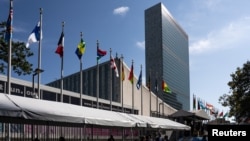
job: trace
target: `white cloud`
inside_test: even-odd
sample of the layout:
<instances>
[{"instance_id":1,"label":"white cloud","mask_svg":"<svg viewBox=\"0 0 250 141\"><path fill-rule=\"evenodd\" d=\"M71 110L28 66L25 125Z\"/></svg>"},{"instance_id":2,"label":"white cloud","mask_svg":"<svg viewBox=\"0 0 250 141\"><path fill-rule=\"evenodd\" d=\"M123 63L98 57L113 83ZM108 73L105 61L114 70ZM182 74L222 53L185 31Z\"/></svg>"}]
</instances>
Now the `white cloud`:
<instances>
[{"instance_id":1,"label":"white cloud","mask_svg":"<svg viewBox=\"0 0 250 141\"><path fill-rule=\"evenodd\" d=\"M189 50L190 54L197 54L206 52L211 51L228 48L231 47L239 47L240 44L247 42L249 42L250 24L250 17L244 17L246 18L242 18L237 21L232 22L228 24L222 28L216 31L213 31L208 34L207 37L201 38L192 42L190 45Z\"/></svg>"},{"instance_id":2,"label":"white cloud","mask_svg":"<svg viewBox=\"0 0 250 141\"><path fill-rule=\"evenodd\" d=\"M145 41L140 41L142 42L138 41L136 42L136 46L137 46L142 49L145 49Z\"/></svg>"},{"instance_id":3,"label":"white cloud","mask_svg":"<svg viewBox=\"0 0 250 141\"><path fill-rule=\"evenodd\" d=\"M113 10L113 14L118 15L124 15L129 11L129 7L123 6L121 7L119 7Z\"/></svg>"},{"instance_id":4,"label":"white cloud","mask_svg":"<svg viewBox=\"0 0 250 141\"><path fill-rule=\"evenodd\" d=\"M206 0L205 2L204 0L204 4L208 7L206 8L212 9L216 8L216 7L220 2L221 4L221 0Z\"/></svg>"}]
</instances>

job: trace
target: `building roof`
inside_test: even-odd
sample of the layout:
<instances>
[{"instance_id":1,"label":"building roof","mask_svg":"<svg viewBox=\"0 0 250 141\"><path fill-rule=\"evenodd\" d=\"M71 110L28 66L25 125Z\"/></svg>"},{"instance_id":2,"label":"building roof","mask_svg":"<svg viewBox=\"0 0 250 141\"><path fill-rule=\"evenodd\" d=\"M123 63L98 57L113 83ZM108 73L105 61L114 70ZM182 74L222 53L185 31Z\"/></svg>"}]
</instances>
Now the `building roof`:
<instances>
[{"instance_id":1,"label":"building roof","mask_svg":"<svg viewBox=\"0 0 250 141\"><path fill-rule=\"evenodd\" d=\"M180 117L193 119L204 120L209 120L210 118L208 114L203 110L186 111L184 111L186 110L179 110L177 111L169 116L169 117L174 118L180 118Z\"/></svg>"},{"instance_id":2,"label":"building roof","mask_svg":"<svg viewBox=\"0 0 250 141\"><path fill-rule=\"evenodd\" d=\"M153 128L157 128L173 130L190 130L189 126L167 119L151 117L147 116L143 116L112 111L93 108L81 106L59 102L37 99L24 97L0 93L0 121L3 117L7 118L11 118L15 120L22 119L27 120L52 122L75 123L79 124L80 123L84 124L100 126L121 127L130 127Z\"/></svg>"}]
</instances>

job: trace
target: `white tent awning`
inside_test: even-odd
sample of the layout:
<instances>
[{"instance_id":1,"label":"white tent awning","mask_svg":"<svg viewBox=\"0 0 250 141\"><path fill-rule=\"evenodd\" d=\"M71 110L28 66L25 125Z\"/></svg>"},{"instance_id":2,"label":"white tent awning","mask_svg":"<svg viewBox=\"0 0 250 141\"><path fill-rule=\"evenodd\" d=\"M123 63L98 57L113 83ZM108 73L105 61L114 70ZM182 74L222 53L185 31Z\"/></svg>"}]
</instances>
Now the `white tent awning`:
<instances>
[{"instance_id":1,"label":"white tent awning","mask_svg":"<svg viewBox=\"0 0 250 141\"><path fill-rule=\"evenodd\" d=\"M180 130L190 130L190 127L186 125L167 119L163 118L159 118L146 116L130 114L99 109L81 106L59 102L37 99L23 97L5 94L0 94L0 117L9 117L36 120L56 122L78 123L94 125L102 126L121 127L142 127L167 129Z\"/></svg>"}]
</instances>

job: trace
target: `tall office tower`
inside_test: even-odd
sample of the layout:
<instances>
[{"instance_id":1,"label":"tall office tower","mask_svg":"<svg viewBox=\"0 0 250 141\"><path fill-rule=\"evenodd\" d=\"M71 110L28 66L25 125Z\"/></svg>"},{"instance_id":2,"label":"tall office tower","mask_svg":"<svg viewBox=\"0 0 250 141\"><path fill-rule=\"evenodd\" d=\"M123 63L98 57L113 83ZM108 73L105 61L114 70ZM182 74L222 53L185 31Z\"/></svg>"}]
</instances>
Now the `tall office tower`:
<instances>
[{"instance_id":1,"label":"tall office tower","mask_svg":"<svg viewBox=\"0 0 250 141\"><path fill-rule=\"evenodd\" d=\"M145 10L145 49L146 71L146 78L149 79L150 77L151 86L151 90L158 95L158 97L162 99L167 103L176 109L190 110L190 91L189 68L189 45L188 36L182 28L178 24L170 13L162 3L159 3ZM169 93L163 92L162 87L162 79L166 82L172 92L173 93Z\"/></svg>"}]
</instances>

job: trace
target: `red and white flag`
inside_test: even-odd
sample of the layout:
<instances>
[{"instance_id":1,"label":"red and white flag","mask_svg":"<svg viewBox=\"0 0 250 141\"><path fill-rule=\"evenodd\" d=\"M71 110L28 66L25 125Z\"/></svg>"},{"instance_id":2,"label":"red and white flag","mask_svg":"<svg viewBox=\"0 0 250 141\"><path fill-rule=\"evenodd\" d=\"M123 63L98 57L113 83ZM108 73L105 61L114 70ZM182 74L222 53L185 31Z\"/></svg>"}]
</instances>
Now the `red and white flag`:
<instances>
[{"instance_id":1,"label":"red and white flag","mask_svg":"<svg viewBox=\"0 0 250 141\"><path fill-rule=\"evenodd\" d=\"M213 109L213 105L212 105L208 103L206 103L206 108L212 110Z\"/></svg>"},{"instance_id":2,"label":"red and white flag","mask_svg":"<svg viewBox=\"0 0 250 141\"><path fill-rule=\"evenodd\" d=\"M110 60L111 66L112 69L115 70L116 76L119 77L118 69L117 68L114 58L111 56Z\"/></svg>"}]
</instances>

